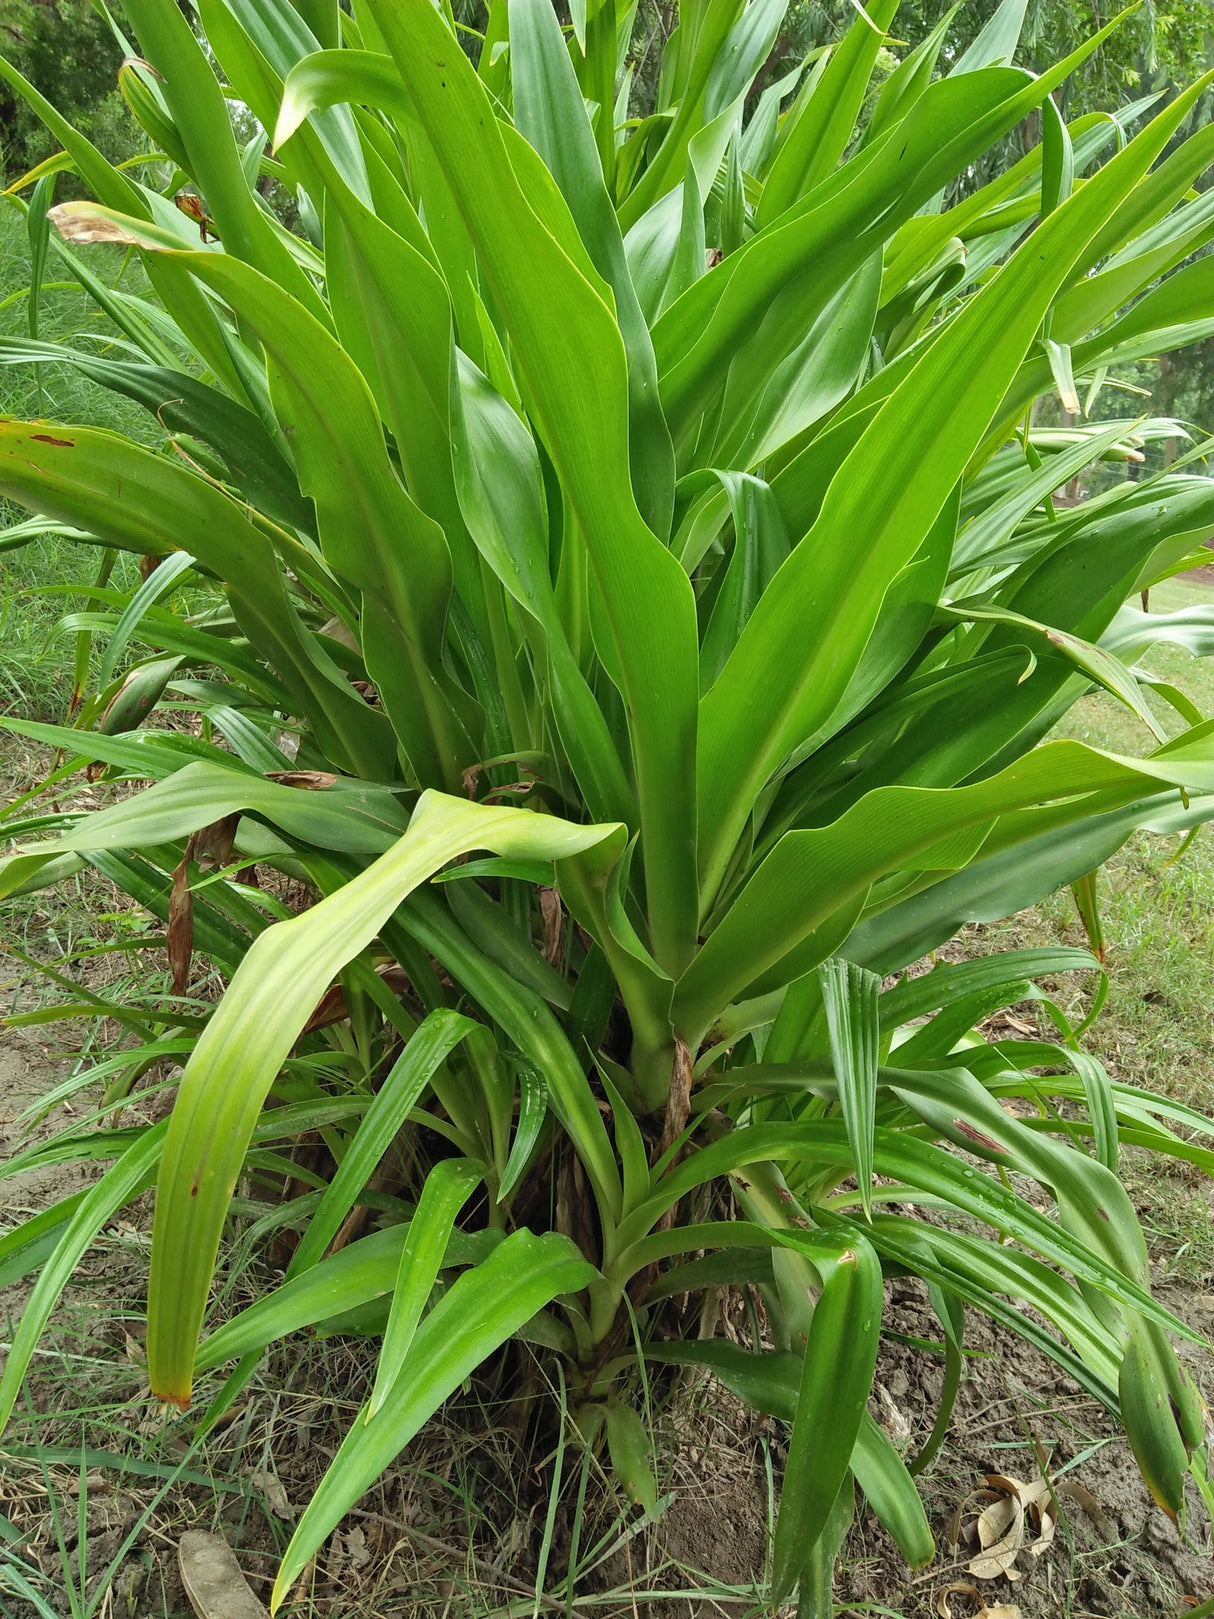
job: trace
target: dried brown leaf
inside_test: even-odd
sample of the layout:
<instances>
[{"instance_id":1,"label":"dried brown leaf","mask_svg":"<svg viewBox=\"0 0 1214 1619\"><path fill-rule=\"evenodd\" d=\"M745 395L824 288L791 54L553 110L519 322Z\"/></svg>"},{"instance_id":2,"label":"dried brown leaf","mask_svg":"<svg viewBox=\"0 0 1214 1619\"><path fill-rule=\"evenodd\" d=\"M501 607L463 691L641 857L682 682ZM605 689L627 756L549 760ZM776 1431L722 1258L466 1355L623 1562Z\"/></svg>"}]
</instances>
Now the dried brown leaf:
<instances>
[{"instance_id":1,"label":"dried brown leaf","mask_svg":"<svg viewBox=\"0 0 1214 1619\"><path fill-rule=\"evenodd\" d=\"M193 853L201 871L206 872L222 868L230 862L236 833L241 816L238 812L224 817L200 829L193 835L192 842Z\"/></svg>"},{"instance_id":2,"label":"dried brown leaf","mask_svg":"<svg viewBox=\"0 0 1214 1619\"><path fill-rule=\"evenodd\" d=\"M295 1521L296 1513L290 1504L282 1483L270 1468L262 1468L254 1471L249 1478L253 1486L263 1497L266 1505L275 1516L285 1521Z\"/></svg>"},{"instance_id":3,"label":"dried brown leaf","mask_svg":"<svg viewBox=\"0 0 1214 1619\"><path fill-rule=\"evenodd\" d=\"M334 983L322 995L303 1030L304 1034L342 1022L350 1015L340 983ZM377 974L394 994L399 996L407 990L410 981L403 970L395 961L376 967Z\"/></svg>"},{"instance_id":4,"label":"dried brown leaf","mask_svg":"<svg viewBox=\"0 0 1214 1619\"><path fill-rule=\"evenodd\" d=\"M1002 1541L1021 1511L1018 1498L1013 1495L1001 1495L981 1512L978 1519L978 1535L980 1546L986 1550Z\"/></svg>"},{"instance_id":5,"label":"dried brown leaf","mask_svg":"<svg viewBox=\"0 0 1214 1619\"><path fill-rule=\"evenodd\" d=\"M676 1034L670 1089L668 1095L659 1153L663 1156L670 1148L686 1126L690 1108L690 1094L693 1076L693 1066L691 1053L686 1043Z\"/></svg>"},{"instance_id":6,"label":"dried brown leaf","mask_svg":"<svg viewBox=\"0 0 1214 1619\"><path fill-rule=\"evenodd\" d=\"M179 1568L184 1589L198 1619L269 1619L268 1611L250 1590L233 1552L219 1536L191 1530L183 1535L179 1545Z\"/></svg>"},{"instance_id":7,"label":"dried brown leaf","mask_svg":"<svg viewBox=\"0 0 1214 1619\"><path fill-rule=\"evenodd\" d=\"M558 889L542 886L539 890L540 909L544 926L545 938L544 954L550 965L558 969L563 956L565 924L563 906Z\"/></svg>"},{"instance_id":8,"label":"dried brown leaf","mask_svg":"<svg viewBox=\"0 0 1214 1619\"><path fill-rule=\"evenodd\" d=\"M1052 1545L1056 1529L1056 1520L1053 1514L1044 1504L1034 1503L1032 1514L1037 1532L1036 1537L1028 1544L1027 1549L1032 1556L1039 1557Z\"/></svg>"},{"instance_id":9,"label":"dried brown leaf","mask_svg":"<svg viewBox=\"0 0 1214 1619\"><path fill-rule=\"evenodd\" d=\"M1011 1500L1012 1509L1011 1520L1006 1531L1000 1539L992 1543L968 1563L967 1572L979 1579L994 1579L1002 1577L1017 1581L1020 1577L1014 1565L1024 1541L1024 1517L1016 1502ZM982 1532L980 1519L980 1538Z\"/></svg>"},{"instance_id":10,"label":"dried brown leaf","mask_svg":"<svg viewBox=\"0 0 1214 1619\"><path fill-rule=\"evenodd\" d=\"M323 790L336 785L340 778L336 774L315 770L292 770L290 771L266 772L266 778L274 782L291 787L307 790Z\"/></svg>"},{"instance_id":11,"label":"dried brown leaf","mask_svg":"<svg viewBox=\"0 0 1214 1619\"><path fill-rule=\"evenodd\" d=\"M118 223L95 212L85 203L71 202L57 205L48 210L48 216L64 240L83 244L104 242L138 246L138 239Z\"/></svg>"},{"instance_id":12,"label":"dried brown leaf","mask_svg":"<svg viewBox=\"0 0 1214 1619\"><path fill-rule=\"evenodd\" d=\"M346 1553L353 1567L358 1570L364 1567L371 1561L372 1554L368 1547L365 1532L361 1527L357 1527L345 1534L344 1539Z\"/></svg>"},{"instance_id":13,"label":"dried brown leaf","mask_svg":"<svg viewBox=\"0 0 1214 1619\"><path fill-rule=\"evenodd\" d=\"M1059 1481L1056 1487L1059 1493L1074 1501L1086 1514L1091 1520L1100 1534L1110 1541L1118 1539L1117 1526L1106 1512L1096 1496L1082 1484L1068 1478Z\"/></svg>"},{"instance_id":14,"label":"dried brown leaf","mask_svg":"<svg viewBox=\"0 0 1214 1619\"><path fill-rule=\"evenodd\" d=\"M962 1582L954 1582L940 1588L936 1595L935 1607L940 1619L954 1619L952 1607L949 1601L949 1596L963 1594L973 1597L983 1609L985 1605L978 1589L970 1584Z\"/></svg>"},{"instance_id":15,"label":"dried brown leaf","mask_svg":"<svg viewBox=\"0 0 1214 1619\"><path fill-rule=\"evenodd\" d=\"M173 995L184 995L189 981L193 941L193 907L188 875L190 860L190 849L188 845L185 855L173 872L166 941Z\"/></svg>"},{"instance_id":16,"label":"dried brown leaf","mask_svg":"<svg viewBox=\"0 0 1214 1619\"><path fill-rule=\"evenodd\" d=\"M976 1500L987 1500L986 1492L974 1490L960 1501L950 1516L946 1525L946 1538L952 1554L956 1558L963 1535L963 1524L967 1510Z\"/></svg>"},{"instance_id":17,"label":"dried brown leaf","mask_svg":"<svg viewBox=\"0 0 1214 1619\"><path fill-rule=\"evenodd\" d=\"M976 1605L975 1619L1020 1619L1020 1611L1017 1605L998 1605L988 1607L982 1594L978 1588L966 1582L954 1582L941 1588L937 1593L935 1607L940 1619L957 1619L949 1601L951 1595L964 1596Z\"/></svg>"}]
</instances>

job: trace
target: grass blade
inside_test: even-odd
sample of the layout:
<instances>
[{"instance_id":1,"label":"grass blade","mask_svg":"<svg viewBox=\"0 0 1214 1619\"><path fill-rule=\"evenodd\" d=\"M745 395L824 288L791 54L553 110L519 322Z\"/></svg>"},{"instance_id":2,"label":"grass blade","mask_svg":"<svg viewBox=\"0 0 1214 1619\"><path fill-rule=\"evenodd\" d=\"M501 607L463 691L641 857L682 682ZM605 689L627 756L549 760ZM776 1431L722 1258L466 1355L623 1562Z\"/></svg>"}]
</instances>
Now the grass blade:
<instances>
[{"instance_id":1,"label":"grass blade","mask_svg":"<svg viewBox=\"0 0 1214 1619\"><path fill-rule=\"evenodd\" d=\"M337 1172L292 1257L287 1273L288 1281L318 1263L364 1186L421 1096L433 1073L462 1039L476 1026L472 1020L446 1008L431 1012L411 1037L372 1101L344 1155Z\"/></svg>"},{"instance_id":2,"label":"grass blade","mask_svg":"<svg viewBox=\"0 0 1214 1619\"><path fill-rule=\"evenodd\" d=\"M557 1295L581 1290L596 1274L570 1242L554 1235L538 1238L523 1230L508 1237L488 1260L459 1279L419 1327L414 1343L415 1373L398 1381L386 1405L369 1422L357 1419L306 1510L284 1555L271 1600L271 1611L277 1611L302 1569L347 1510L396 1458L445 1398L494 1350Z\"/></svg>"},{"instance_id":3,"label":"grass blade","mask_svg":"<svg viewBox=\"0 0 1214 1619\"><path fill-rule=\"evenodd\" d=\"M434 1167L427 1178L400 1257L388 1321L380 1351L375 1380L363 1421L371 1422L391 1396L406 1370L417 1329L443 1261L455 1220L470 1195L483 1180L486 1166L474 1160L448 1159Z\"/></svg>"},{"instance_id":4,"label":"grass blade","mask_svg":"<svg viewBox=\"0 0 1214 1619\"><path fill-rule=\"evenodd\" d=\"M865 1217L871 1219L873 1143L880 1034L879 998L882 981L875 973L836 956L818 968L829 1034L831 1052L845 1124L855 1157L857 1181Z\"/></svg>"}]
</instances>

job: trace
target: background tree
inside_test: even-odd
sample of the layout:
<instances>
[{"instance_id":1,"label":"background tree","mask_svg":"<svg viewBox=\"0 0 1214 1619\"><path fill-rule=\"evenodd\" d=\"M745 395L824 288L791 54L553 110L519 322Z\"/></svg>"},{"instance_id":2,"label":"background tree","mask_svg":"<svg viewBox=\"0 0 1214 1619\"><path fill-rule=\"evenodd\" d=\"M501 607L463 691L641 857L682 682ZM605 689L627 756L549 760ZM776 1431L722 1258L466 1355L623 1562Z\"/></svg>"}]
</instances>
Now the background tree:
<instances>
[{"instance_id":1,"label":"background tree","mask_svg":"<svg viewBox=\"0 0 1214 1619\"><path fill-rule=\"evenodd\" d=\"M117 88L117 75L123 54L104 16L87 0L5 0L0 10L0 52L112 160L120 161L133 151L131 125ZM10 180L52 154L58 145L36 116L5 83L0 80L0 171Z\"/></svg>"}]
</instances>

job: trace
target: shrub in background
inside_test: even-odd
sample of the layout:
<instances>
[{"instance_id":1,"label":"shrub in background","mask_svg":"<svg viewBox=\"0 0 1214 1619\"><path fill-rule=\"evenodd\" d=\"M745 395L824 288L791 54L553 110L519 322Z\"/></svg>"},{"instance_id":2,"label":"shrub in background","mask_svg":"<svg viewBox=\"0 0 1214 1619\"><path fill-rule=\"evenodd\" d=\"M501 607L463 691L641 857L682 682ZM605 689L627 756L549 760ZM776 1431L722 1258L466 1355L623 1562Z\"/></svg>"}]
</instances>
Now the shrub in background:
<instances>
[{"instance_id":1,"label":"shrub in background","mask_svg":"<svg viewBox=\"0 0 1214 1619\"><path fill-rule=\"evenodd\" d=\"M132 1021L147 1037L104 1065L112 1089L88 1126L12 1160L8 1171L67 1156L115 1160L101 1180L0 1240L4 1277L42 1268L0 1383L6 1415L60 1289L106 1219L156 1185L147 1357L153 1395L185 1408L203 1378L211 1421L241 1390L270 1341L320 1322L383 1332L376 1383L284 1554L276 1601L352 1504L463 1379L516 1336L563 1360L579 1423L650 1513L659 1506L633 1401L639 1359L701 1365L793 1428L774 1545L771 1599L829 1613L829 1574L860 1488L913 1564L934 1545L913 1480L946 1431L970 1308L1031 1339L1122 1420L1156 1500L1177 1515L1205 1416L1167 1334L1193 1334L1150 1297L1145 1242L1116 1172L1121 1141L1210 1167L1208 1122L1166 1099L1112 1083L1056 1008L1057 1041L989 1040L981 1024L1054 972L1100 965L1082 950L1022 951L890 979L974 918L1003 916L1092 871L1137 827L1173 832L1214 815L1214 724L1136 661L1161 637L1208 645L1208 611L1154 617L1127 603L1184 566L1214 526L1214 485L1186 460L1070 509L1052 495L1099 459L1134 465L1140 442L1178 430L1111 409L1110 368L1214 333L1213 213L1193 188L1214 155L1210 129L1177 139L1205 81L1172 100L1064 122L1052 96L1102 35L1037 78L1012 65L1021 8L1009 3L941 77L942 24L867 94L896 0L872 4L839 45L746 100L782 24L782 0L685 0L652 108L629 118L631 7L591 0L564 30L547 0L496 0L471 56L444 10L402 0L199 0L210 58L175 5L131 0L127 100L176 173L162 192L117 169L10 68L95 199L53 211L65 244L107 240L141 255L160 305L97 289L119 333L108 351L6 340L5 361L69 364L148 406L167 434L160 453L90 426L0 423L0 491L92 545L161 560L129 599L99 582L76 630L109 635L100 681L71 727L10 724L63 750L57 814L10 809L3 892L25 892L91 866L165 920L176 995ZM302 1233L281 1286L203 1338L211 1276L235 1189L290 1166L280 1144L320 1130L331 1169L280 1215ZM866 1413L887 1273L924 1278L947 1346L940 1418L910 1467ZM1141 759L1040 739L1093 683L1116 693L1154 737ZM187 1059L171 1117L156 1126L105 1127L134 1076L159 1055ZM945 189L1034 111L1043 140L1020 161L942 212ZM745 1349L711 1335L714 1289L758 1288L770 1333ZM97 813L74 812L65 786L88 765L153 786ZM222 603L186 620L158 605L186 574L215 582ZM187 997L193 948L231 979L213 1010ZM293 918L250 866L304 883L315 903ZM294 193L302 234L289 234L260 196L267 174ZM1034 427L1034 402L1056 391L1081 423L1065 432ZM198 716L188 732L137 728L159 700ZM332 1246L356 1206L375 1211L371 1234ZM155 651L119 680L117 660L136 641ZM229 93L260 127L237 141Z\"/></svg>"},{"instance_id":2,"label":"shrub in background","mask_svg":"<svg viewBox=\"0 0 1214 1619\"><path fill-rule=\"evenodd\" d=\"M141 132L127 120L116 82L123 52L103 15L89 0L6 0L0 31L0 51L116 163L145 143ZM59 146L22 97L0 81L0 172L12 179L54 153Z\"/></svg>"}]
</instances>

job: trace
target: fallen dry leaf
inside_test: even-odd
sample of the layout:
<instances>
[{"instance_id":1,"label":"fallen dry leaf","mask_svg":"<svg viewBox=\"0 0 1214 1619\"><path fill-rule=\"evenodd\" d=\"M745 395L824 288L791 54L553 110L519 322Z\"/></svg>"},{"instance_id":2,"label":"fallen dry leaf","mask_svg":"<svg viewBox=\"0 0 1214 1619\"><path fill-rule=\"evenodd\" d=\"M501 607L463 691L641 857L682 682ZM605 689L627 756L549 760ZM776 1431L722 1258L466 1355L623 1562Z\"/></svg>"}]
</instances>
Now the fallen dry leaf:
<instances>
[{"instance_id":1,"label":"fallen dry leaf","mask_svg":"<svg viewBox=\"0 0 1214 1619\"><path fill-rule=\"evenodd\" d=\"M296 1516L295 1510L291 1506L281 1482L269 1468L264 1468L253 1471L250 1482L261 1494L270 1510L275 1516L285 1521L294 1521Z\"/></svg>"},{"instance_id":2,"label":"fallen dry leaf","mask_svg":"<svg viewBox=\"0 0 1214 1619\"><path fill-rule=\"evenodd\" d=\"M1096 1496L1083 1485L1069 1479L1060 1480L1057 1486L1058 1492L1072 1500L1086 1513L1102 1536L1111 1541L1118 1538L1117 1526L1105 1511Z\"/></svg>"},{"instance_id":3,"label":"fallen dry leaf","mask_svg":"<svg viewBox=\"0 0 1214 1619\"><path fill-rule=\"evenodd\" d=\"M952 1607L949 1601L949 1596L963 1594L974 1597L982 1610L985 1606L979 1590L971 1584L955 1582L941 1588L937 1593L935 1607L940 1619L954 1619Z\"/></svg>"},{"instance_id":4,"label":"fallen dry leaf","mask_svg":"<svg viewBox=\"0 0 1214 1619\"><path fill-rule=\"evenodd\" d=\"M355 1569L359 1569L366 1566L371 1560L372 1555L367 1545L365 1532L361 1527L357 1527L345 1534L344 1541L346 1553Z\"/></svg>"},{"instance_id":5,"label":"fallen dry leaf","mask_svg":"<svg viewBox=\"0 0 1214 1619\"><path fill-rule=\"evenodd\" d=\"M1056 1525L1053 1513L1047 1508L1052 1504L1050 1486L1043 1477L1025 1483L1011 1475L989 1473L984 1476L985 1489L973 1492L958 1512L957 1518L969 1502L979 1501L984 1503L969 1538L971 1545L974 1529L982 1549L967 1565L967 1573L984 1580L1005 1577L1010 1581L1018 1581L1022 1576L1015 1566L1020 1551L1025 1548L1038 1557L1052 1542ZM1035 1532L1031 1540L1026 1540L1025 1512L1031 1513Z\"/></svg>"},{"instance_id":6,"label":"fallen dry leaf","mask_svg":"<svg viewBox=\"0 0 1214 1619\"><path fill-rule=\"evenodd\" d=\"M1045 1502L1034 1502L1030 1511L1030 1515L1037 1531L1035 1538L1029 1542L1027 1549L1032 1556L1037 1557L1043 1554L1052 1544L1056 1528L1056 1518Z\"/></svg>"},{"instance_id":7,"label":"fallen dry leaf","mask_svg":"<svg viewBox=\"0 0 1214 1619\"><path fill-rule=\"evenodd\" d=\"M1020 1619L1020 1611L1017 1605L1004 1605L988 1606L980 1590L968 1582L955 1582L941 1588L937 1593L935 1607L940 1619L956 1619L949 1601L950 1595L964 1596L976 1604L975 1619Z\"/></svg>"},{"instance_id":8,"label":"fallen dry leaf","mask_svg":"<svg viewBox=\"0 0 1214 1619\"><path fill-rule=\"evenodd\" d=\"M1014 1565L1024 1542L1024 1522L1022 1513L1015 1511L1012 1523L1004 1536L971 1560L967 1566L967 1571L976 1578L989 1580L1004 1577L1014 1582L1022 1577Z\"/></svg>"},{"instance_id":9,"label":"fallen dry leaf","mask_svg":"<svg viewBox=\"0 0 1214 1619\"><path fill-rule=\"evenodd\" d=\"M913 1432L913 1426L905 1413L897 1403L883 1384L877 1383L875 1387L877 1396L882 1408L882 1424L898 1446L903 1448L910 1439Z\"/></svg>"},{"instance_id":10,"label":"fallen dry leaf","mask_svg":"<svg viewBox=\"0 0 1214 1619\"><path fill-rule=\"evenodd\" d=\"M191 1530L183 1535L179 1545L179 1567L183 1586L197 1619L269 1619L268 1611L252 1592L231 1549L219 1536Z\"/></svg>"},{"instance_id":11,"label":"fallen dry leaf","mask_svg":"<svg viewBox=\"0 0 1214 1619\"><path fill-rule=\"evenodd\" d=\"M1018 1500L1014 1495L1000 1495L980 1513L977 1526L980 1546L986 1550L1004 1539L1021 1509Z\"/></svg>"},{"instance_id":12,"label":"fallen dry leaf","mask_svg":"<svg viewBox=\"0 0 1214 1619\"><path fill-rule=\"evenodd\" d=\"M1010 1475L991 1473L985 1475L985 1482L988 1488L1000 1491L1017 1498L1023 1507L1027 1507L1036 1502L1049 1499L1050 1488L1047 1482L1041 1478L1025 1483Z\"/></svg>"}]
</instances>

